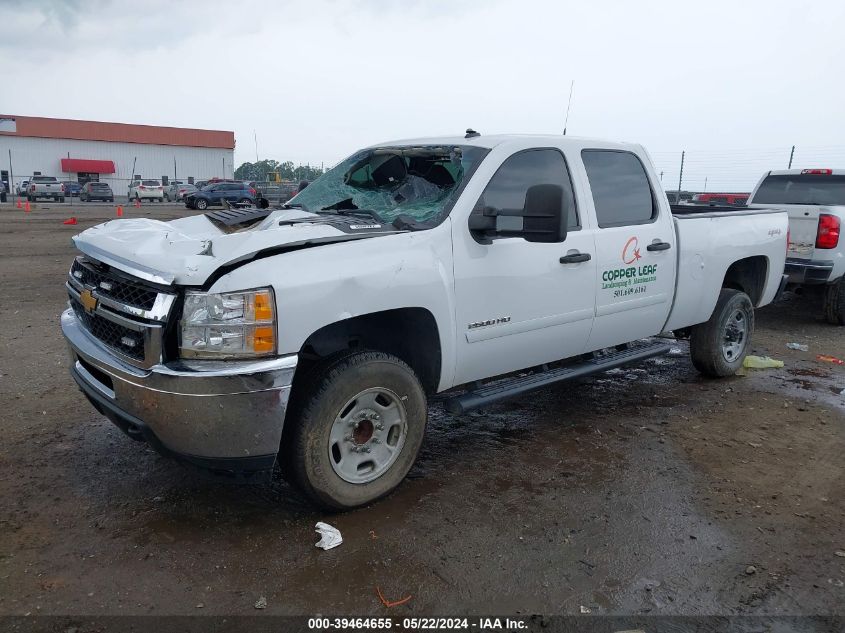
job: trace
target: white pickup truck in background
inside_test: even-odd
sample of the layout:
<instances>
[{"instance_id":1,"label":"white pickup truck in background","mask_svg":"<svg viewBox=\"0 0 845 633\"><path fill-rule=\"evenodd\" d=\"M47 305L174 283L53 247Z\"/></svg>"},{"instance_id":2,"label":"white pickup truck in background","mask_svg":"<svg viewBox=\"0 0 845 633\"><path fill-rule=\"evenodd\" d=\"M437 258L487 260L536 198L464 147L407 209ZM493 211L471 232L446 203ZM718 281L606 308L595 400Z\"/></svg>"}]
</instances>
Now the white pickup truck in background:
<instances>
[{"instance_id":1,"label":"white pickup truck in background","mask_svg":"<svg viewBox=\"0 0 845 633\"><path fill-rule=\"evenodd\" d=\"M845 170L826 169L773 170L764 174L749 199L749 206L784 209L789 213L790 240L787 255L786 268L791 286L812 285L824 287L824 316L828 322L837 325L845 325L845 241L840 239L842 226L845 221Z\"/></svg>"},{"instance_id":2,"label":"white pickup truck in background","mask_svg":"<svg viewBox=\"0 0 845 633\"><path fill-rule=\"evenodd\" d=\"M446 409L458 413L557 382L598 372L668 352L665 340L643 340L666 331L690 337L692 363L707 376L730 376L742 365L754 327L754 308L770 303L782 287L788 219L783 211L698 207L670 208L648 155L641 146L560 136L482 136L469 130L467 136L391 142L360 150L319 178L280 209L228 209L165 222L148 219L114 220L87 230L73 238L80 253L66 279L71 308L62 315L62 328L71 352L71 373L92 404L133 438L147 440L162 452L224 475L264 479L276 464L318 504L341 510L369 503L393 490L410 470L424 437L428 396L447 390Z\"/></svg>"},{"instance_id":3,"label":"white pickup truck in background","mask_svg":"<svg viewBox=\"0 0 845 633\"><path fill-rule=\"evenodd\" d=\"M29 181L27 187L27 199L33 202L40 198L49 198L59 202L65 202L65 189L63 183L59 182L55 177L35 175Z\"/></svg>"}]
</instances>

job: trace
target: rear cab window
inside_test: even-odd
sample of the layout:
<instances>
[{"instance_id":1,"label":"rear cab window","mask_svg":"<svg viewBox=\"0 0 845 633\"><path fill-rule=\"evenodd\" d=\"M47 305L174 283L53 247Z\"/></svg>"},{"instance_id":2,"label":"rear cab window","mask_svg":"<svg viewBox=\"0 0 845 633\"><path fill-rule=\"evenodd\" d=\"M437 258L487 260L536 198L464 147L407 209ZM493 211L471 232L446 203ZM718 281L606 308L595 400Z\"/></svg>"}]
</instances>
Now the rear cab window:
<instances>
[{"instance_id":1,"label":"rear cab window","mask_svg":"<svg viewBox=\"0 0 845 633\"><path fill-rule=\"evenodd\" d=\"M773 174L766 177L760 185L751 202L755 204L790 204L813 205L845 205L845 175L823 174L800 174L778 175Z\"/></svg>"},{"instance_id":2,"label":"rear cab window","mask_svg":"<svg viewBox=\"0 0 845 633\"><path fill-rule=\"evenodd\" d=\"M472 214L482 214L485 208L495 208L501 215L518 216L523 213L526 195L529 188L536 185L551 184L563 187L565 206L568 210L568 231L581 229L569 170L561 150L550 148L526 150L516 153L505 160L488 183L473 209Z\"/></svg>"},{"instance_id":3,"label":"rear cab window","mask_svg":"<svg viewBox=\"0 0 845 633\"><path fill-rule=\"evenodd\" d=\"M645 169L640 160L635 154L623 150L585 149L582 153L582 158L591 188L598 226L602 228L651 223L657 218L657 205Z\"/></svg>"},{"instance_id":4,"label":"rear cab window","mask_svg":"<svg viewBox=\"0 0 845 633\"><path fill-rule=\"evenodd\" d=\"M143 180L141 184L145 186L160 186L160 182L156 180Z\"/></svg>"}]
</instances>

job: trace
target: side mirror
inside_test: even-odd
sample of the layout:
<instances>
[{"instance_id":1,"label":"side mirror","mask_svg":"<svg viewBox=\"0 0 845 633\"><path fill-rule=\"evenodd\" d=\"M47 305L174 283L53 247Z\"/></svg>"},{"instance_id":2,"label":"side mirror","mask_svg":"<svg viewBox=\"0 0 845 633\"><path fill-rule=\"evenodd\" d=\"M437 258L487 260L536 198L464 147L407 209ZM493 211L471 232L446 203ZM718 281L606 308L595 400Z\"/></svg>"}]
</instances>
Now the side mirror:
<instances>
[{"instance_id":1,"label":"side mirror","mask_svg":"<svg viewBox=\"0 0 845 633\"><path fill-rule=\"evenodd\" d=\"M559 243L565 241L567 233L568 211L564 204L563 188L559 185L549 184L542 184L530 187L526 194L523 217L524 221L522 235L526 241L544 243Z\"/></svg>"},{"instance_id":2,"label":"side mirror","mask_svg":"<svg viewBox=\"0 0 845 633\"><path fill-rule=\"evenodd\" d=\"M527 190L523 210L519 212L501 211L491 207L485 207L481 214L474 214L469 217L468 229L487 242L494 236L505 237L521 237L529 242L550 243L559 243L565 241L567 233L568 210L564 204L563 188L558 185L545 184L533 186Z\"/></svg>"}]
</instances>

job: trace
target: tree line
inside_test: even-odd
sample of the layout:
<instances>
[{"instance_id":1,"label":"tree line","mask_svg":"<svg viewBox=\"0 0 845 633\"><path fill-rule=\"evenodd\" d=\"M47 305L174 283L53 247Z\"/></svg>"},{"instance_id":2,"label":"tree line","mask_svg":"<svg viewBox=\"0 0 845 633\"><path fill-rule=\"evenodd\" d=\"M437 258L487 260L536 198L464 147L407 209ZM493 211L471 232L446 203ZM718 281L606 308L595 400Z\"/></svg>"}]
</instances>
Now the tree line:
<instances>
[{"instance_id":1,"label":"tree line","mask_svg":"<svg viewBox=\"0 0 845 633\"><path fill-rule=\"evenodd\" d=\"M266 159L254 163L250 162L244 162L234 172L234 179L260 182L267 181L269 173L278 172L282 180L299 181L303 180L312 181L325 172L323 168L306 165L295 166L292 161L279 162L271 159Z\"/></svg>"}]
</instances>

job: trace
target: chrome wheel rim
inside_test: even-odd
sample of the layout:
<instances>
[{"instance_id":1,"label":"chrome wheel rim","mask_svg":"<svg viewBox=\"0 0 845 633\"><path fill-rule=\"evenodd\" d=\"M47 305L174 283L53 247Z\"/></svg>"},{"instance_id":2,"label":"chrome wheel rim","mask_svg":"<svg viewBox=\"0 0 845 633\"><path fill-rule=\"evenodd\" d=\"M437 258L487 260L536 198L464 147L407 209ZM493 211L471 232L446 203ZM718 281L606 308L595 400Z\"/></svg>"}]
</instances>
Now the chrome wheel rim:
<instances>
[{"instance_id":1,"label":"chrome wheel rim","mask_svg":"<svg viewBox=\"0 0 845 633\"><path fill-rule=\"evenodd\" d=\"M730 315L727 320L723 335L722 346L722 353L725 360L730 363L734 362L742 353L747 343L748 335L748 323L746 315L744 311L740 309L735 309Z\"/></svg>"},{"instance_id":2,"label":"chrome wheel rim","mask_svg":"<svg viewBox=\"0 0 845 633\"><path fill-rule=\"evenodd\" d=\"M373 481L385 473L394 464L401 452L407 436L407 414L404 404L398 395L389 389L378 387L365 390L353 397L343 406L333 422L328 443L329 460L335 473L343 480L355 484L363 484Z\"/></svg>"}]
</instances>

